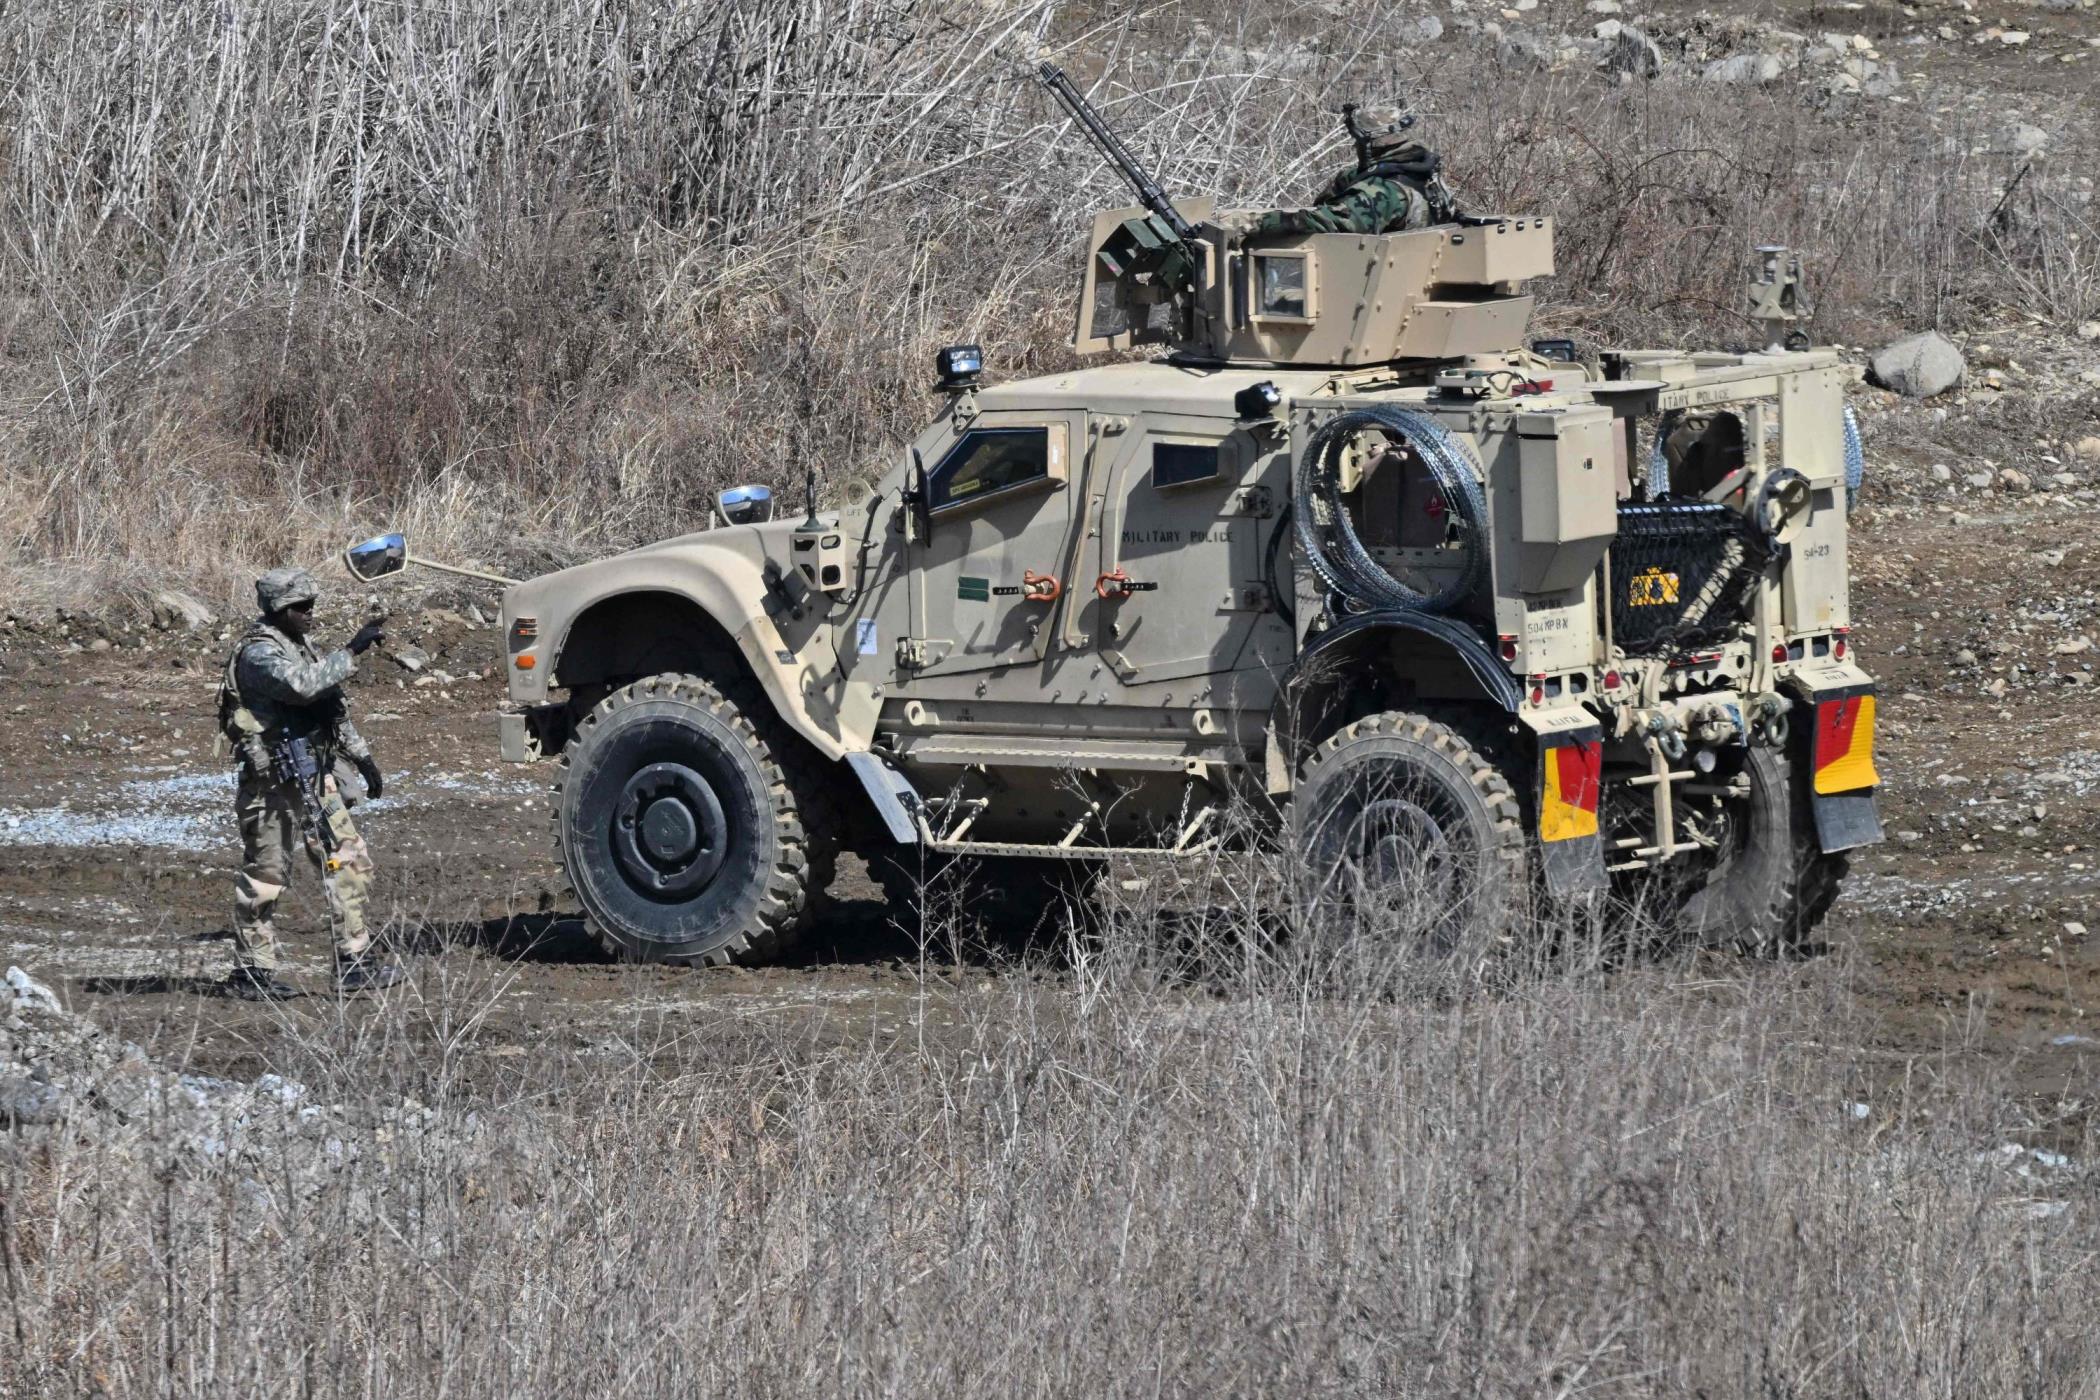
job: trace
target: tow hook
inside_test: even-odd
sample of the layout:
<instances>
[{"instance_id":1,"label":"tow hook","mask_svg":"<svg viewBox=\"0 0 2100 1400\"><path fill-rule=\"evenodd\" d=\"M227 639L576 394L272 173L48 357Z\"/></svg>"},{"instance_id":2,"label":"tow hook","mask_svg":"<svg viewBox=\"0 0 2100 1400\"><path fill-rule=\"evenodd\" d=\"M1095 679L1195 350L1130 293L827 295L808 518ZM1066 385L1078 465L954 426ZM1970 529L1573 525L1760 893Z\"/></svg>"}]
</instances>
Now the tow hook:
<instances>
[{"instance_id":1,"label":"tow hook","mask_svg":"<svg viewBox=\"0 0 2100 1400\"><path fill-rule=\"evenodd\" d=\"M1676 715L1664 709L1653 709L1642 712L1639 720L1645 735L1654 739L1665 756L1673 762L1682 759L1686 751L1686 738Z\"/></svg>"},{"instance_id":2,"label":"tow hook","mask_svg":"<svg viewBox=\"0 0 2100 1400\"><path fill-rule=\"evenodd\" d=\"M1132 580L1121 567L1098 577L1095 587L1096 596L1103 600L1123 600L1138 592L1158 590L1158 582Z\"/></svg>"},{"instance_id":3,"label":"tow hook","mask_svg":"<svg viewBox=\"0 0 2100 1400\"><path fill-rule=\"evenodd\" d=\"M1752 697L1747 703L1750 737L1753 743L1776 748L1784 747L1789 737L1790 725L1788 714L1794 703L1788 696L1774 692L1765 692Z\"/></svg>"},{"instance_id":4,"label":"tow hook","mask_svg":"<svg viewBox=\"0 0 2100 1400\"><path fill-rule=\"evenodd\" d=\"M1021 586L1006 585L993 589L996 594L1011 596L1019 594L1025 601L1048 603L1057 601L1062 595L1063 587L1061 581L1053 575L1038 575L1032 569L1024 571L1024 578Z\"/></svg>"}]
</instances>

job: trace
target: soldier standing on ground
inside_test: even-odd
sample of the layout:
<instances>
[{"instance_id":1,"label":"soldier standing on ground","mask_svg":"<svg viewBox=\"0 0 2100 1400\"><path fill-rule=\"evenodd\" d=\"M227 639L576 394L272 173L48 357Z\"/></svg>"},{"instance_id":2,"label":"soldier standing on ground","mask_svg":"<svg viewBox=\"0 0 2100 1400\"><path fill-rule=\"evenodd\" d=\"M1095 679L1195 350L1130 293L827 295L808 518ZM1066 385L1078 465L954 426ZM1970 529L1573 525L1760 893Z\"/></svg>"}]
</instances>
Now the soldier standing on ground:
<instances>
[{"instance_id":1,"label":"soldier standing on ground","mask_svg":"<svg viewBox=\"0 0 2100 1400\"><path fill-rule=\"evenodd\" d=\"M310 573L283 567L264 574L255 585L262 613L227 660L220 695L220 725L235 747L239 769L236 808L245 853L235 892L235 967L227 985L230 993L252 1000L277 1000L301 994L278 976L278 944L271 916L289 881L293 845L303 843L321 878L334 940L337 990L345 993L382 988L400 979L399 969L372 958L364 905L373 870L370 855L351 820L337 772L338 762L354 767L362 777L368 799L380 797L383 777L365 741L351 722L341 684L355 671L356 657L383 638L378 621L367 622L344 647L321 657L308 639L318 590ZM317 816L332 836L333 855L304 835L302 794L297 784L279 780L272 759L273 746L286 739L303 739L311 746L322 777L323 809Z\"/></svg>"},{"instance_id":2,"label":"soldier standing on ground","mask_svg":"<svg viewBox=\"0 0 2100 1400\"><path fill-rule=\"evenodd\" d=\"M1456 217L1449 194L1438 175L1442 158L1406 134L1413 120L1387 108L1358 119L1354 108L1345 108L1345 118L1357 151L1357 165L1336 174L1312 206L1227 216L1219 222L1243 238L1319 233L1354 233L1370 235L1419 229Z\"/></svg>"}]
</instances>

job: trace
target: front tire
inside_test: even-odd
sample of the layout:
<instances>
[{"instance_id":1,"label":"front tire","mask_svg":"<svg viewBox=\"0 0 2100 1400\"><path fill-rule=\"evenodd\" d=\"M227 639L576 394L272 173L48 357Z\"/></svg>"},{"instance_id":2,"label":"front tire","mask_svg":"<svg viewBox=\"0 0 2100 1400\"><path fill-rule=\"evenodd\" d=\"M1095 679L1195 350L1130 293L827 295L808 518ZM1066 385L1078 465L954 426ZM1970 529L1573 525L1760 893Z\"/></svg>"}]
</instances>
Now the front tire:
<instances>
[{"instance_id":1,"label":"front tire","mask_svg":"<svg viewBox=\"0 0 2100 1400\"><path fill-rule=\"evenodd\" d=\"M801 804L786 770L745 714L714 685L698 677L660 674L612 691L585 717L565 754L555 805L557 855L598 942L626 960L686 964L756 963L780 956L800 932L810 904L811 852Z\"/></svg>"}]
</instances>

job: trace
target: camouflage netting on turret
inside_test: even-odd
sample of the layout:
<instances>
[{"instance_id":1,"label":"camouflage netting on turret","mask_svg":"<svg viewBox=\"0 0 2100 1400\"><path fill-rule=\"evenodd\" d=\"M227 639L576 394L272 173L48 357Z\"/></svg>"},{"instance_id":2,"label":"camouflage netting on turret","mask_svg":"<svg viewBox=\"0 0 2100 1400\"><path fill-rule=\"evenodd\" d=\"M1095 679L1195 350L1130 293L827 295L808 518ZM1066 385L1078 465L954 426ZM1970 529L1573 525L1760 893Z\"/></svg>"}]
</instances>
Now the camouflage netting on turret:
<instances>
[{"instance_id":1,"label":"camouflage netting on turret","mask_svg":"<svg viewBox=\"0 0 2100 1400\"><path fill-rule=\"evenodd\" d=\"M1727 637L1737 623L1747 619L1756 581L1770 557L1768 546L1739 511L1722 504L1668 502L1620 505L1617 533L1610 555L1613 641L1632 656L1713 644Z\"/></svg>"}]
</instances>

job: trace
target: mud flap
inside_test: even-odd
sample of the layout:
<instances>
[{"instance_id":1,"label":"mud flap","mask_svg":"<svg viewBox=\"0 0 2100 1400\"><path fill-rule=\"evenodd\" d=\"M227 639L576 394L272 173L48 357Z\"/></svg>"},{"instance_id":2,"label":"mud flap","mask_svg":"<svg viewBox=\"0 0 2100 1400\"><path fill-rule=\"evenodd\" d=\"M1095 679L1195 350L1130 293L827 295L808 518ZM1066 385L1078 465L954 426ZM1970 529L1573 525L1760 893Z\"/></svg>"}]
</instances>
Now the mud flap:
<instances>
[{"instance_id":1,"label":"mud flap","mask_svg":"<svg viewBox=\"0 0 2100 1400\"><path fill-rule=\"evenodd\" d=\"M1601 795L1602 727L1585 711L1577 709L1558 712L1523 711L1519 717L1533 732L1538 754L1534 791L1540 864L1549 895L1569 898L1605 889L1607 880L1598 813Z\"/></svg>"},{"instance_id":2,"label":"mud flap","mask_svg":"<svg viewBox=\"0 0 2100 1400\"><path fill-rule=\"evenodd\" d=\"M907 778L872 752L856 751L845 754L848 765L859 779L893 839L902 844L917 844L920 836L917 815L920 804L919 796Z\"/></svg>"},{"instance_id":3,"label":"mud flap","mask_svg":"<svg viewBox=\"0 0 2100 1400\"><path fill-rule=\"evenodd\" d=\"M1833 795L1815 794L1811 800L1820 848L1825 853L1834 853L1880 843L1886 838L1879 818L1874 793L1870 791Z\"/></svg>"},{"instance_id":4,"label":"mud flap","mask_svg":"<svg viewBox=\"0 0 2100 1400\"><path fill-rule=\"evenodd\" d=\"M1845 665L1814 672L1796 673L1784 682L1807 709L1810 804L1822 852L1833 853L1879 843L1885 839L1874 794L1879 781L1874 759L1874 730L1877 700L1874 684L1856 667Z\"/></svg>"}]
</instances>

